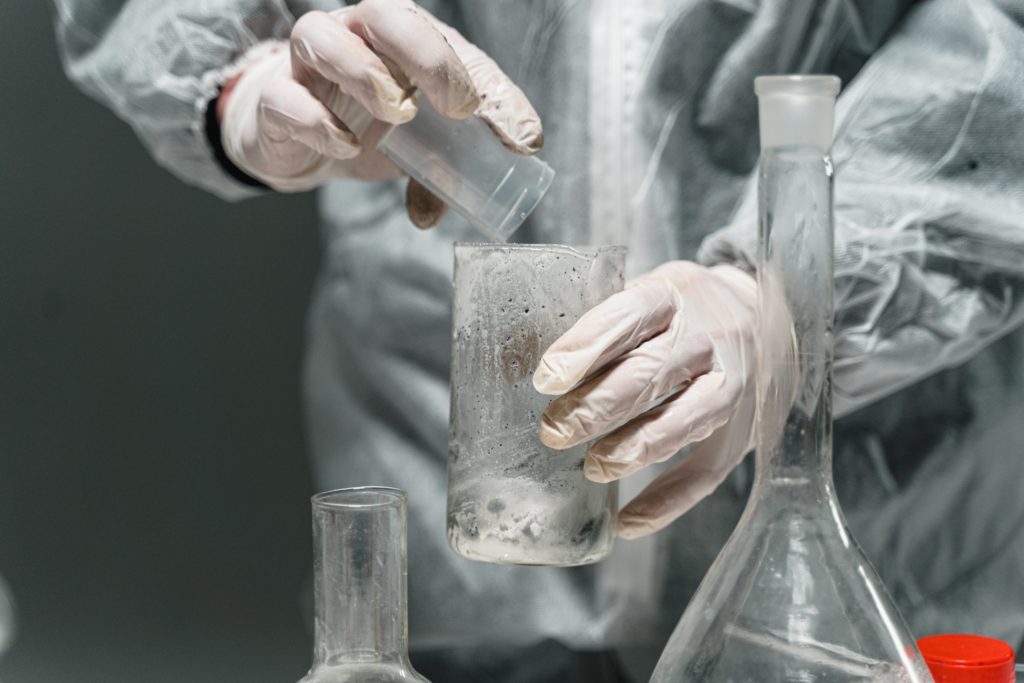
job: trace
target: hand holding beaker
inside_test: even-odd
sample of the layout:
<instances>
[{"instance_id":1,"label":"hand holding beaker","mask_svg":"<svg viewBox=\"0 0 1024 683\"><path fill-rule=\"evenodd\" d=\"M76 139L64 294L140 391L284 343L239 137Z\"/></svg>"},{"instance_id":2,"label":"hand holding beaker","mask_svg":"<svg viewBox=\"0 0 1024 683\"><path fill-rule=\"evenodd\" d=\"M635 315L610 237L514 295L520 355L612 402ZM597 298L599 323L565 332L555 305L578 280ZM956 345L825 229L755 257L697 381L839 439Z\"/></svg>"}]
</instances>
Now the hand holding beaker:
<instances>
[{"instance_id":1,"label":"hand holding beaker","mask_svg":"<svg viewBox=\"0 0 1024 683\"><path fill-rule=\"evenodd\" d=\"M614 540L618 485L592 482L583 476L584 447L556 452L540 442L535 425L549 401L533 389L530 379L548 342L567 331L583 313L623 288L624 247L573 247L558 245L456 244L455 251L453 325L452 395L448 471L448 534L451 547L466 558L498 563L552 566L570 566L596 562L609 553Z\"/></svg>"},{"instance_id":2,"label":"hand holding beaker","mask_svg":"<svg viewBox=\"0 0 1024 683\"><path fill-rule=\"evenodd\" d=\"M559 396L545 411L539 431L543 444L563 450L602 436L588 450L584 471L588 479L604 483L617 480L646 466L669 459L685 446L694 446L678 463L662 474L619 513L619 534L633 539L663 528L713 491L752 447L754 403L756 283L748 274L732 266L704 267L688 261L665 263L587 313L545 352L533 381L539 392Z\"/></svg>"}]
</instances>

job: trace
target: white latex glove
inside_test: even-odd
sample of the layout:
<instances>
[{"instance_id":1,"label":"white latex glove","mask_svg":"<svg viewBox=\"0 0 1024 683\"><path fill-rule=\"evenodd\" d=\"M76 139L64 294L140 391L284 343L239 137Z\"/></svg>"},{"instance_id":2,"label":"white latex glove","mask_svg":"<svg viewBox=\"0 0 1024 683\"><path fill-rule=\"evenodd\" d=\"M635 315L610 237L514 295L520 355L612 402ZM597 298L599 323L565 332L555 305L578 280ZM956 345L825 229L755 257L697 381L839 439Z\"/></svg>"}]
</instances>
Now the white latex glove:
<instances>
[{"instance_id":1,"label":"white latex glove","mask_svg":"<svg viewBox=\"0 0 1024 683\"><path fill-rule=\"evenodd\" d=\"M755 398L756 281L746 273L731 266L704 267L691 262L670 262L629 283L626 288L590 310L545 352L532 381L540 393L560 396L545 410L540 427L540 440L551 448L564 449L604 435L589 448L583 469L587 478L599 482L613 481L654 463L666 461L687 445L695 445L621 510L619 517L619 535L633 539L663 528L713 491L752 447Z\"/></svg>"},{"instance_id":2,"label":"white latex glove","mask_svg":"<svg viewBox=\"0 0 1024 683\"><path fill-rule=\"evenodd\" d=\"M458 120L474 113L490 125L504 145L519 153L533 154L544 142L539 117L525 96L484 52L410 0L367 0L332 12L307 12L296 22L288 42L263 43L240 61L241 75L224 87L221 122L222 140L228 158L243 171L279 191L298 191L312 188L335 176L379 181L400 176L402 172L374 149L385 125L369 126L360 141L344 122L365 118L366 112L386 124L403 124L414 117L418 107L412 91L416 89L443 115ZM443 215L444 204L419 184L411 182L406 202L411 218L419 227L429 227Z\"/></svg>"}]
</instances>

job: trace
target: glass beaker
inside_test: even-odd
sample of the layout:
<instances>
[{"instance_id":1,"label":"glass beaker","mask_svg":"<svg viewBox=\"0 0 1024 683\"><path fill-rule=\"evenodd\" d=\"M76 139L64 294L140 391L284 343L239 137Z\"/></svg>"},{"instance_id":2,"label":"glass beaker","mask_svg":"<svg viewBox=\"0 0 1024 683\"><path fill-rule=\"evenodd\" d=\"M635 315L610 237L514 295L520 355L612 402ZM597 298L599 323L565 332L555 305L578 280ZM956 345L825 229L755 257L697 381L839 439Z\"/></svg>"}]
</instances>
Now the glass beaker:
<instances>
[{"instance_id":1,"label":"glass beaker","mask_svg":"<svg viewBox=\"0 0 1024 683\"><path fill-rule=\"evenodd\" d=\"M408 657L407 639L406 493L398 489L379 487L360 487L320 493L313 497L315 638L313 666L300 683L388 683L394 681L428 681L413 670Z\"/></svg>"},{"instance_id":2,"label":"glass beaker","mask_svg":"<svg viewBox=\"0 0 1024 683\"><path fill-rule=\"evenodd\" d=\"M833 280L832 170L830 155L834 104L840 81L832 76L757 77L761 138L758 263L759 302L756 469L755 483L742 518L684 612L654 672L652 683L734 681L835 682L932 681L911 635L879 579L850 534L835 495L831 464Z\"/></svg>"},{"instance_id":3,"label":"glass beaker","mask_svg":"<svg viewBox=\"0 0 1024 683\"><path fill-rule=\"evenodd\" d=\"M614 541L618 486L591 482L582 475L586 444L560 452L542 445L538 435L540 417L551 399L534 391L531 379L544 351L586 311L623 287L625 247L578 248L555 245L455 244L450 440L448 466L448 536L451 547L465 558L497 563L571 567L596 561L608 554Z\"/></svg>"}]
</instances>

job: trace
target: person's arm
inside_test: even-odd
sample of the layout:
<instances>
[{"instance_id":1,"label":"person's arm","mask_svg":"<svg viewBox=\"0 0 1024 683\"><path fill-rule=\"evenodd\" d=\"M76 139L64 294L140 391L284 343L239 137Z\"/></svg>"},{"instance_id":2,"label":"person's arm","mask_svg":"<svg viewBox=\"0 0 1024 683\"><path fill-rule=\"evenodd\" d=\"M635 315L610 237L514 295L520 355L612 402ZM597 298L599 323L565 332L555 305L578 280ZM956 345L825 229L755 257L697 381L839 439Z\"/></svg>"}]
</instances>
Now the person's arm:
<instances>
[{"instance_id":1,"label":"person's arm","mask_svg":"<svg viewBox=\"0 0 1024 683\"><path fill-rule=\"evenodd\" d=\"M216 135L208 133L208 110L239 59L250 48L267 39L287 37L296 18L284 0L128 0L121 3L98 0L55 0L55 19L58 44L67 76L85 92L110 108L133 128L157 161L181 179L229 199L240 199L258 192L260 185L219 161Z\"/></svg>"},{"instance_id":2,"label":"person's arm","mask_svg":"<svg viewBox=\"0 0 1024 683\"><path fill-rule=\"evenodd\" d=\"M526 96L482 50L413 0L364 0L346 5L321 0L327 11L312 11L315 0L178 0L129 0L121 4L89 0L57 0L58 37L69 77L132 125L157 160L184 180L234 200L268 187L285 193L314 189L333 177L384 181L401 175L400 170L376 151L373 142L382 125L355 132L348 125L367 116L396 126L412 119L418 108L414 90L444 116L457 119L473 115L485 121L503 144L522 155L536 153L544 139L540 120ZM432 227L444 212L444 204L419 183L409 182L406 208L417 227Z\"/></svg>"},{"instance_id":3,"label":"person's arm","mask_svg":"<svg viewBox=\"0 0 1024 683\"><path fill-rule=\"evenodd\" d=\"M837 323L834 402L839 413L849 412L941 369L956 365L1024 321L1024 40L1024 11L1013 3L994 0L930 0L911 12L897 31L839 97L835 146L836 290ZM753 270L756 250L756 197L752 191L731 226L708 237L699 255L704 264L734 263Z\"/></svg>"}]
</instances>

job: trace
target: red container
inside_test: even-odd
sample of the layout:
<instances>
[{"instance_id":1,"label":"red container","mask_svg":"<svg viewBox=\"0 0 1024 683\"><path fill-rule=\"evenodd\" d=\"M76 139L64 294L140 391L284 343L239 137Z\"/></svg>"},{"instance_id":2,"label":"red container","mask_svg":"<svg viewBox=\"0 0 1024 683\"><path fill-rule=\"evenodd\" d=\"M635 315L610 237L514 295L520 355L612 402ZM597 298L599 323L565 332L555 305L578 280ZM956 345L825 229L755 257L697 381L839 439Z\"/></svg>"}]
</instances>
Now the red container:
<instances>
[{"instance_id":1,"label":"red container","mask_svg":"<svg viewBox=\"0 0 1024 683\"><path fill-rule=\"evenodd\" d=\"M983 636L964 634L944 634L925 637L918 640L918 646L936 683L1015 683L1014 653L1011 647L1003 641Z\"/></svg>"}]
</instances>

